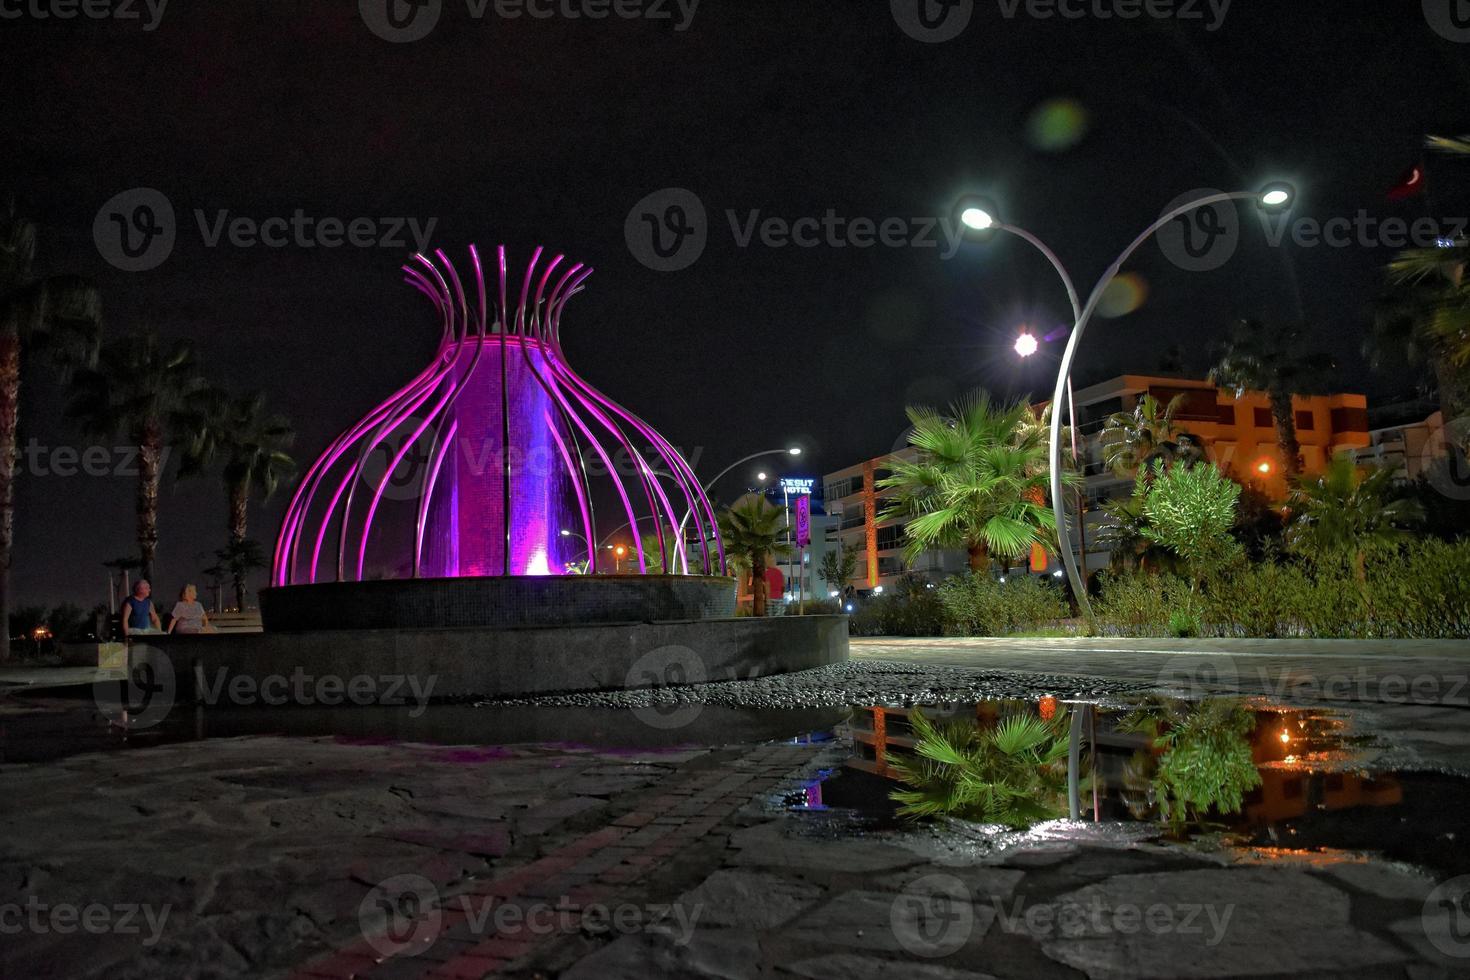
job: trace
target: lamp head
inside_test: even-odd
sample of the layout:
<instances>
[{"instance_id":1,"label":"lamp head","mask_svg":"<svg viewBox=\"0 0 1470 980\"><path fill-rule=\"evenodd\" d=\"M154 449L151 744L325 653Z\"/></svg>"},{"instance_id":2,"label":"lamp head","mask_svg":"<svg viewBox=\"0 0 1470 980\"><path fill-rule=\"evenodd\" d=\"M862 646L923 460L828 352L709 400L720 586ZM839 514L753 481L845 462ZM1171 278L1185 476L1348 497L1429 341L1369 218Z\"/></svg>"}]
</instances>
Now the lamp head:
<instances>
[{"instance_id":1,"label":"lamp head","mask_svg":"<svg viewBox=\"0 0 1470 980\"><path fill-rule=\"evenodd\" d=\"M995 223L994 217L983 208L976 206L971 206L964 209L961 213L961 220L967 228L977 231L983 231L992 228Z\"/></svg>"},{"instance_id":2,"label":"lamp head","mask_svg":"<svg viewBox=\"0 0 1470 980\"><path fill-rule=\"evenodd\" d=\"M954 214L963 228L972 233L994 233L1000 224L999 217L1000 212L990 200L984 197L968 196L958 202ZM990 234L976 236L983 240L988 240Z\"/></svg>"},{"instance_id":3,"label":"lamp head","mask_svg":"<svg viewBox=\"0 0 1470 980\"><path fill-rule=\"evenodd\" d=\"M1260 197L1260 204L1266 209L1276 211L1283 210L1291 206L1295 199L1295 191L1292 186L1283 182L1275 182L1263 188Z\"/></svg>"},{"instance_id":4,"label":"lamp head","mask_svg":"<svg viewBox=\"0 0 1470 980\"><path fill-rule=\"evenodd\" d=\"M1017 339L1014 346L1015 351L1022 358L1028 358L1036 353L1039 348L1039 343L1036 337L1032 334L1028 332L1023 332Z\"/></svg>"}]
</instances>

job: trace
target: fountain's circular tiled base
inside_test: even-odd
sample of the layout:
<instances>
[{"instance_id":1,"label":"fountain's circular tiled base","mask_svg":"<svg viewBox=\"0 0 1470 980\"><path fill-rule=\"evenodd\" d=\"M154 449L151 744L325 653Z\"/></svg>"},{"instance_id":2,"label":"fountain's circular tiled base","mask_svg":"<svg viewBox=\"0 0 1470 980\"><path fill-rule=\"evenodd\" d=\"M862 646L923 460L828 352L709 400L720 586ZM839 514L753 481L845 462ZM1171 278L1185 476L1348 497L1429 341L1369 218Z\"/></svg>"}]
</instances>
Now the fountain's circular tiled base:
<instances>
[{"instance_id":1,"label":"fountain's circular tiled base","mask_svg":"<svg viewBox=\"0 0 1470 980\"><path fill-rule=\"evenodd\" d=\"M673 575L551 576L472 577L323 583L272 588L261 592L262 623L267 631L308 631L358 629L476 628L586 625L731 618L736 614L735 582L730 578Z\"/></svg>"}]
</instances>

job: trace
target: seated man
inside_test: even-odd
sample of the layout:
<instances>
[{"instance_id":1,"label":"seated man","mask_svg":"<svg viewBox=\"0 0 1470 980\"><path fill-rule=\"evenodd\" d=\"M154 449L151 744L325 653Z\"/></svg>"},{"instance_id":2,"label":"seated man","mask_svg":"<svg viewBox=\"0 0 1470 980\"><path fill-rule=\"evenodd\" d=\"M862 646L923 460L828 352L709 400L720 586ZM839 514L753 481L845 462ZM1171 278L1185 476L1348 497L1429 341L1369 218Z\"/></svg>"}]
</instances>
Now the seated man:
<instances>
[{"instance_id":1,"label":"seated man","mask_svg":"<svg viewBox=\"0 0 1470 980\"><path fill-rule=\"evenodd\" d=\"M124 641L135 635L161 634L163 630L160 618L150 598L151 584L145 579L140 579L134 584L133 593L124 600L121 619Z\"/></svg>"}]
</instances>

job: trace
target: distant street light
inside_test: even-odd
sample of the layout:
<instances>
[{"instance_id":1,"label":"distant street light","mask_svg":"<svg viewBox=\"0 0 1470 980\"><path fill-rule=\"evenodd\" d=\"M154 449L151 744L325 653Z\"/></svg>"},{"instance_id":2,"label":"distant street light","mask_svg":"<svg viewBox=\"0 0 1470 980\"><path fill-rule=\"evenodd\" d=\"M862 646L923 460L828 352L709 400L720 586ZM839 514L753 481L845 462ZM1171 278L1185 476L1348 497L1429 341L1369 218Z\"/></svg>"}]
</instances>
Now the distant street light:
<instances>
[{"instance_id":1,"label":"distant street light","mask_svg":"<svg viewBox=\"0 0 1470 980\"><path fill-rule=\"evenodd\" d=\"M702 487L707 495L716 483L728 473L747 462L769 455L781 455L800 456L804 452L801 447L794 446L781 449L762 451L751 454L736 461L725 468ZM692 513L692 507L686 511L679 525L677 531L678 538L682 540L687 522Z\"/></svg>"}]
</instances>

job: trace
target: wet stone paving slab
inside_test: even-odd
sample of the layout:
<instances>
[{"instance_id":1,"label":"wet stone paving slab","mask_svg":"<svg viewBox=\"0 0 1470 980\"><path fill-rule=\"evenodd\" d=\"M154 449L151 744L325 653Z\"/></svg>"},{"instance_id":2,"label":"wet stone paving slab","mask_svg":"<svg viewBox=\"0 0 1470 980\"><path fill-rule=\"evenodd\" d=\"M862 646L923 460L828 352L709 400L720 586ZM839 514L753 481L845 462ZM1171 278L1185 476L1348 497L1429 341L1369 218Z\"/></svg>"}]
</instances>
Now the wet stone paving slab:
<instances>
[{"instance_id":1,"label":"wet stone paving slab","mask_svg":"<svg viewBox=\"0 0 1470 980\"><path fill-rule=\"evenodd\" d=\"M789 739L726 747L602 750L566 745L461 747L294 737L223 738L0 767L7 831L0 843L0 903L9 908L1 963L4 977L601 978L826 978L1434 976L1470 975L1464 881L1364 850L1201 839L1167 841L1155 823L1048 820L1021 832L955 820L877 822L836 802L843 783L872 777L851 768L865 737L860 719L830 739Z\"/></svg>"}]
</instances>

